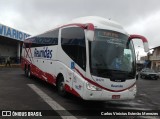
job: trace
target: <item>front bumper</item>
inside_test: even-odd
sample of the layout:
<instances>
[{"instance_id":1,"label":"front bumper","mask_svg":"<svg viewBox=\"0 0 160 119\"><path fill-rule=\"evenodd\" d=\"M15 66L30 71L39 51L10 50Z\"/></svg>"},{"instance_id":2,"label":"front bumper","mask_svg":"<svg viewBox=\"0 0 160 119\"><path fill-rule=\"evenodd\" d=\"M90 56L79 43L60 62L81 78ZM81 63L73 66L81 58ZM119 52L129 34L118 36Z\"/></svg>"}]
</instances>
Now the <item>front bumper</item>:
<instances>
[{"instance_id":1,"label":"front bumper","mask_svg":"<svg viewBox=\"0 0 160 119\"><path fill-rule=\"evenodd\" d=\"M121 92L113 92L101 89L103 90L101 91L95 91L89 90L87 89L88 88L84 89L84 92L82 98L85 100L105 100L103 101L107 100L105 101L110 100L130 100L135 98L137 90L136 85L135 85L129 89L127 89ZM119 98L114 98L114 96L116 96Z\"/></svg>"}]
</instances>

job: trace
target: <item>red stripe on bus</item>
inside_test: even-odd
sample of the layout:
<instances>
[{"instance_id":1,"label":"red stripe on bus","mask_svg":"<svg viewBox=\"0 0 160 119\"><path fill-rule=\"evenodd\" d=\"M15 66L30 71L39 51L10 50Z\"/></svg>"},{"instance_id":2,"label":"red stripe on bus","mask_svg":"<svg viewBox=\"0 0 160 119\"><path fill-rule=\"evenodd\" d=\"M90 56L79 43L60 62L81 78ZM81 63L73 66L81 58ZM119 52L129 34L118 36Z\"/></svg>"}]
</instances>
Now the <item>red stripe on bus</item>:
<instances>
[{"instance_id":1,"label":"red stripe on bus","mask_svg":"<svg viewBox=\"0 0 160 119\"><path fill-rule=\"evenodd\" d=\"M66 84L65 85L65 90L70 93L78 97L81 97L77 91L76 91L72 88L70 88L70 86Z\"/></svg>"},{"instance_id":2,"label":"red stripe on bus","mask_svg":"<svg viewBox=\"0 0 160 119\"><path fill-rule=\"evenodd\" d=\"M61 28L69 26L78 26L84 29L88 28L86 29L94 31L94 25L92 23L80 24L76 23L74 24L70 24L64 25L59 28Z\"/></svg>"},{"instance_id":3,"label":"red stripe on bus","mask_svg":"<svg viewBox=\"0 0 160 119\"><path fill-rule=\"evenodd\" d=\"M25 64L29 65L31 70L31 74L43 80L46 80L47 78L47 82L49 82L51 84L56 84L56 76L53 75L49 73L45 72L44 72L36 66L31 63L23 57L22 58L22 63L23 61L22 65L26 65ZM23 66L22 66L23 68L25 67Z\"/></svg>"},{"instance_id":4,"label":"red stripe on bus","mask_svg":"<svg viewBox=\"0 0 160 119\"><path fill-rule=\"evenodd\" d=\"M42 76L45 76L47 78L47 82L51 84L56 84L56 76L54 76L46 72L44 72L34 65L27 60L23 57L22 58L22 65L25 65L25 61L27 65L30 65L31 70L31 74L41 79L41 80L45 80L46 79ZM71 93L76 96L81 98L81 97L78 92L69 86L70 85L65 84L65 88L67 92ZM23 68L25 67L23 66L22 66Z\"/></svg>"}]
</instances>

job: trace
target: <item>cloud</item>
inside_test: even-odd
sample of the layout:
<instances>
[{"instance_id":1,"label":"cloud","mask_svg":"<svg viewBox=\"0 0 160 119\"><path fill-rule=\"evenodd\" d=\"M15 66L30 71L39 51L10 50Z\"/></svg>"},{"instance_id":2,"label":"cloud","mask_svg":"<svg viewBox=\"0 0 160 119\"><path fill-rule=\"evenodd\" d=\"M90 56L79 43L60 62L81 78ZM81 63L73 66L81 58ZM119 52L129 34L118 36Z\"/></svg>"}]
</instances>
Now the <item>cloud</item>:
<instances>
[{"instance_id":1,"label":"cloud","mask_svg":"<svg viewBox=\"0 0 160 119\"><path fill-rule=\"evenodd\" d=\"M0 9L0 23L4 24L33 35L40 33L53 28L55 26L69 21L73 19L78 17L89 16L98 16L106 18L109 18L118 22L126 29L126 31L132 34L137 34L144 35L149 41L150 48L159 45L158 43L160 36L159 32L160 30L160 23L159 25L160 17L160 1L158 0L120 0L29 0L25 1L21 0L16 0L16 2L12 0L1 0ZM136 41L135 39L135 47L142 51L138 48L139 44L142 48L142 42Z\"/></svg>"},{"instance_id":2,"label":"cloud","mask_svg":"<svg viewBox=\"0 0 160 119\"><path fill-rule=\"evenodd\" d=\"M66 22L77 17L88 16L97 15L95 16L100 16L106 18L111 18L111 19L116 21L125 26L129 25L138 19L148 15L149 14L155 11L160 8L159 7L160 1L158 0L151 1L141 0L142 1L136 0L119 0L121 1L113 0L66 0L35 0L28 0L24 2L23 0L16 0L16 2L12 0L1 0L0 8L0 12L3 14L4 11L15 11L15 13L20 14L21 14L22 23L25 24L32 24L36 27L39 27L39 24L43 25L44 22L54 22L58 23L57 18L61 18L62 19L58 22L60 23L62 22ZM5 17L2 18L5 19Z\"/></svg>"},{"instance_id":3,"label":"cloud","mask_svg":"<svg viewBox=\"0 0 160 119\"><path fill-rule=\"evenodd\" d=\"M150 49L154 47L160 46L160 33L159 35L160 27L160 23L159 25L160 17L160 11L156 11L158 12L155 12L143 18L137 19L138 20L134 22L134 23L129 26L125 28L130 34L140 34L145 36L148 40L149 45ZM143 47L142 44L143 43L139 41L135 41L134 43L136 48L138 49L135 51L140 51L140 55L146 55L146 53L144 53L144 51L140 48L137 47L139 46Z\"/></svg>"}]
</instances>

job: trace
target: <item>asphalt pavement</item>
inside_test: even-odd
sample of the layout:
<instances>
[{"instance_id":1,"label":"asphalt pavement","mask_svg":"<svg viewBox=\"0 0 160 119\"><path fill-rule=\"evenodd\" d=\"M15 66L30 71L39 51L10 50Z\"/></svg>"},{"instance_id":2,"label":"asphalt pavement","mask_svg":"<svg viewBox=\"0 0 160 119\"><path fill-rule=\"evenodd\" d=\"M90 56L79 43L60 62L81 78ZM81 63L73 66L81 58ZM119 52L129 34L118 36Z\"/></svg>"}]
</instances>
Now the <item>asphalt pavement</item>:
<instances>
[{"instance_id":1,"label":"asphalt pavement","mask_svg":"<svg viewBox=\"0 0 160 119\"><path fill-rule=\"evenodd\" d=\"M142 116L144 115L139 116L135 115L129 116L109 116L109 112L113 111L120 112L123 110L140 111L152 110L159 111L160 109L160 79L156 80L138 79L137 84L138 88L138 92L136 98L130 101L85 101L72 95L68 95L67 97L62 97L58 95L57 90L54 86L47 83L37 78L28 79L20 68L0 68L0 111L15 111L20 112L31 111L42 111L42 116L43 117L38 116L37 118L32 116L28 117L23 115L23 117L17 116L15 115L11 117L6 116L4 117L0 116L0 119L9 119L7 118L20 119L24 118L29 119L66 119L89 119L96 118L94 119L101 118L111 118L118 119L116 118L125 119L131 118L136 119L152 119L150 118L159 119L159 116ZM98 113L102 113L107 112L108 116L103 116ZM43 114L48 114L45 117Z\"/></svg>"}]
</instances>

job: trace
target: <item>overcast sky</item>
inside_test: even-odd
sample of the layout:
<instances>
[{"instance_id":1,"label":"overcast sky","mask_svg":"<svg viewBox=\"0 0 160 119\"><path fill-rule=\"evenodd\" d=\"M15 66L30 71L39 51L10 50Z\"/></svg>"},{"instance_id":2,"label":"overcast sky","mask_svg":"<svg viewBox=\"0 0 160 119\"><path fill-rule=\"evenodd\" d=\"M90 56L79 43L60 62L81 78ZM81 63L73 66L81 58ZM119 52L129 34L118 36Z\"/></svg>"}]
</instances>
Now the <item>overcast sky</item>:
<instances>
[{"instance_id":1,"label":"overcast sky","mask_svg":"<svg viewBox=\"0 0 160 119\"><path fill-rule=\"evenodd\" d=\"M0 23L30 34L33 35L40 33L53 28L55 26L69 21L73 19L78 17L89 16L98 16L111 19L121 24L129 34L137 34L144 35L148 39L150 48L156 47L156 46L160 45L160 0L0 0ZM136 39L135 44L136 52L139 51L140 55L144 55L142 42L137 41Z\"/></svg>"}]
</instances>

